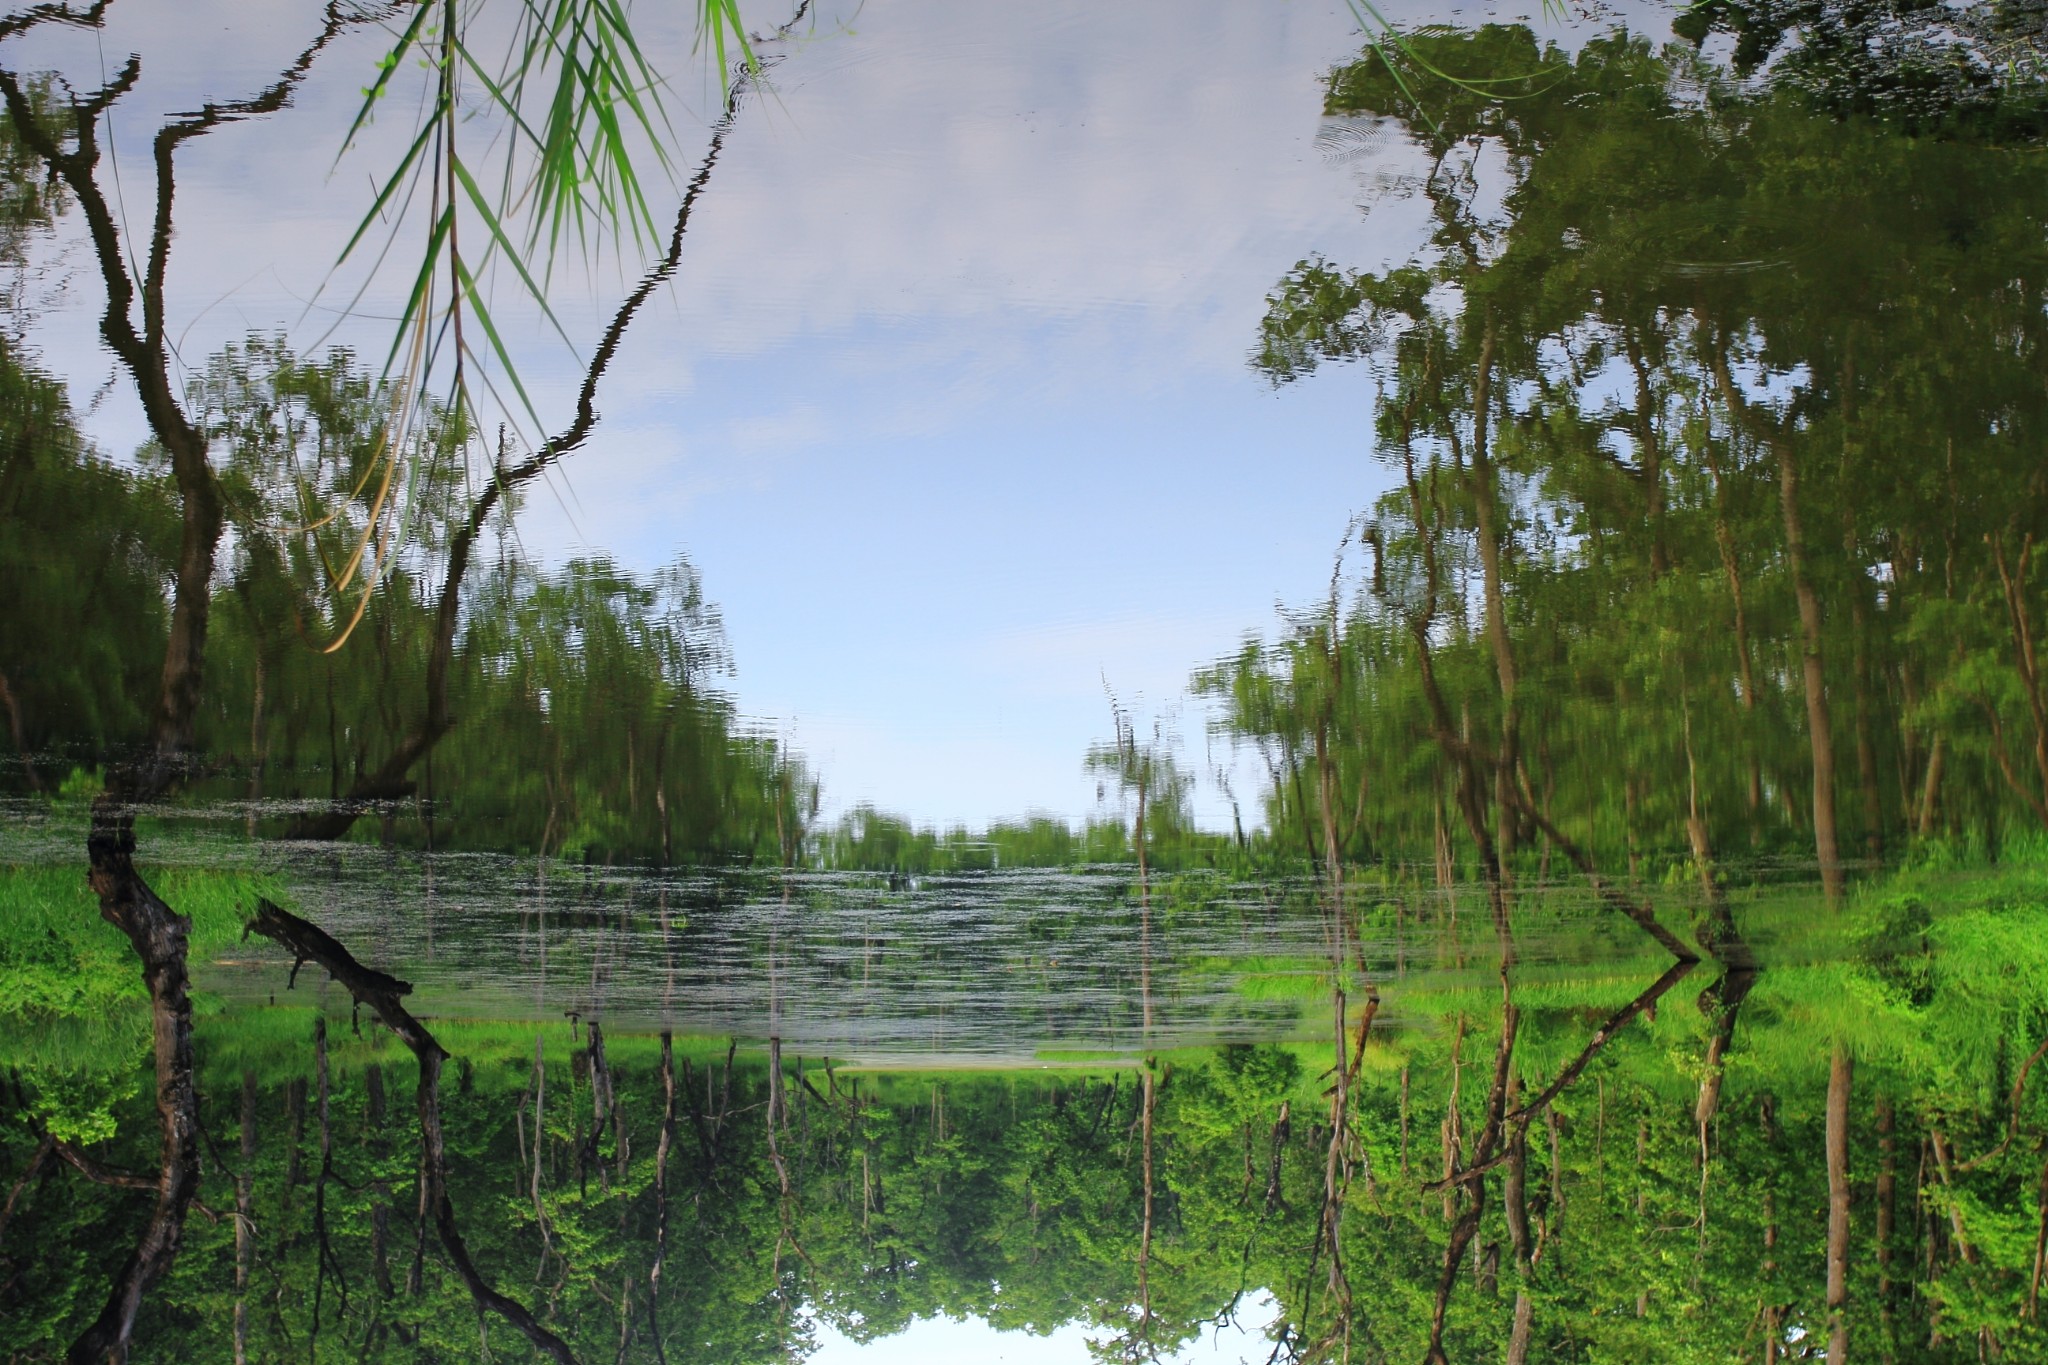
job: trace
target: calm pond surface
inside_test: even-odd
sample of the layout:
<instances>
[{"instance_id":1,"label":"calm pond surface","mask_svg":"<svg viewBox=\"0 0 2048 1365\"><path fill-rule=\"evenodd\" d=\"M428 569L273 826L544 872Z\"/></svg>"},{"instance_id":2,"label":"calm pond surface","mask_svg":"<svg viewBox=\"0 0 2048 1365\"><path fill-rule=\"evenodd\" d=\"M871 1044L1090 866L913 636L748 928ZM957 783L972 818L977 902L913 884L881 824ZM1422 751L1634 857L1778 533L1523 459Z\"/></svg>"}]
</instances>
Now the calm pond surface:
<instances>
[{"instance_id":1,"label":"calm pond surface","mask_svg":"<svg viewBox=\"0 0 2048 1365\"><path fill-rule=\"evenodd\" d=\"M1480 9L1340 4L618 6L607 0L264 7L120 1L6 10L0 42L0 1360L41 1361L1071 1361L2048 1362L2048 437L2048 10L2031 0Z\"/></svg>"}]
</instances>

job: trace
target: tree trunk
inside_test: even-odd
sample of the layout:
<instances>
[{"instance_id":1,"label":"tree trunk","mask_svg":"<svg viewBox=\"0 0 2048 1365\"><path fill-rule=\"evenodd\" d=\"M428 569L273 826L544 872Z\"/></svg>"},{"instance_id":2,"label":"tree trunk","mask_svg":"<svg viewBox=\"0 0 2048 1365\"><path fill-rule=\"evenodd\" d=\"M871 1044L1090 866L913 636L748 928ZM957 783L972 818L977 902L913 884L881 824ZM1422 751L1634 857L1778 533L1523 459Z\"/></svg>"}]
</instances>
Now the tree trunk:
<instances>
[{"instance_id":1,"label":"tree trunk","mask_svg":"<svg viewBox=\"0 0 2048 1365\"><path fill-rule=\"evenodd\" d=\"M449 1261L468 1290L480 1314L494 1312L516 1328L536 1350L561 1365L578 1365L569 1345L546 1328L523 1305L491 1287L474 1264L455 1221L455 1210L448 1192L448 1164L438 1085L447 1054L428 1029L401 1004L412 985L360 964L344 946L316 926L258 898L256 918L244 930L274 939L291 951L297 961L317 963L361 1005L367 1005L416 1057L419 1073L416 1095L420 1130L422 1198Z\"/></svg>"},{"instance_id":2,"label":"tree trunk","mask_svg":"<svg viewBox=\"0 0 2048 1365\"><path fill-rule=\"evenodd\" d=\"M235 1223L235 1276L236 1296L233 1318L233 1358L236 1365L245 1365L247 1338L246 1295L253 1250L253 1202L252 1177L256 1143L256 1080L253 1072L245 1070L242 1078L240 1116L240 1167L235 1175L236 1216Z\"/></svg>"},{"instance_id":3,"label":"tree trunk","mask_svg":"<svg viewBox=\"0 0 2048 1365\"><path fill-rule=\"evenodd\" d=\"M667 1177L668 1161L674 1143L677 1103L671 1031L664 1029L660 1036L660 1070L664 1107L655 1160L655 1182L656 1223L647 1302L648 1327L658 1365L666 1365L665 1347L659 1324L659 1297L668 1239L669 1201Z\"/></svg>"},{"instance_id":4,"label":"tree trunk","mask_svg":"<svg viewBox=\"0 0 2048 1365\"><path fill-rule=\"evenodd\" d=\"M90 883L99 900L102 916L125 933L141 964L151 1007L155 1061L155 1103L161 1139L157 1202L133 1250L115 1276L103 1309L70 1348L69 1358L77 1365L101 1361L124 1362L143 1295L169 1268L181 1245L185 1215L200 1184L198 1099L195 1086L191 1006L186 965L188 923L154 893L133 866L133 813L125 803L110 793L95 800L89 838Z\"/></svg>"},{"instance_id":5,"label":"tree trunk","mask_svg":"<svg viewBox=\"0 0 2048 1365\"><path fill-rule=\"evenodd\" d=\"M1876 1210L1875 1247L1878 1276L1877 1285L1880 1317L1888 1327L1891 1319L1893 1290L1891 1242L1895 1227L1896 1179L1896 1119L1891 1099L1881 1095L1876 1105L1880 1163L1876 1184ZM1891 1332L1884 1332L1885 1358L1889 1361L1893 1356Z\"/></svg>"},{"instance_id":6,"label":"tree trunk","mask_svg":"<svg viewBox=\"0 0 2048 1365\"><path fill-rule=\"evenodd\" d=\"M1704 450L1714 484L1716 540L1733 607L1734 642L1741 689L1741 701L1748 732L1746 750L1747 781L1746 798L1752 846L1761 841L1762 780L1756 728L1757 685L1750 644L1744 588L1733 533L1727 518L1727 492L1718 458L1709 435L1704 442Z\"/></svg>"},{"instance_id":7,"label":"tree trunk","mask_svg":"<svg viewBox=\"0 0 2048 1365\"><path fill-rule=\"evenodd\" d=\"M1789 568L1802 631L1802 675L1808 722L1813 775L1812 812L1816 851L1824 894L1830 906L1839 906L1844 885L1839 855L1835 801L1835 765L1830 714L1825 685L1822 609L1807 570L1805 547L1798 497L1798 468L1789 438L1781 436L1773 441L1777 457L1780 498Z\"/></svg>"},{"instance_id":8,"label":"tree trunk","mask_svg":"<svg viewBox=\"0 0 2048 1365\"><path fill-rule=\"evenodd\" d=\"M1763 1239L1762 1279L1763 1283L1762 1325L1764 1365L1776 1365L1783 1345L1782 1309L1778 1292L1776 1254L1779 1238L1776 1194L1767 1165L1762 1199ZM1774 1148L1778 1142L1773 1099L1767 1093L1760 1103L1760 1127L1765 1149Z\"/></svg>"},{"instance_id":9,"label":"tree trunk","mask_svg":"<svg viewBox=\"0 0 2048 1365\"><path fill-rule=\"evenodd\" d=\"M1864 587L1859 584L1851 590L1852 625L1854 634L1853 675L1853 714L1864 844L1867 857L1875 864L1882 859L1884 850L1884 818L1870 715L1868 641L1869 626Z\"/></svg>"},{"instance_id":10,"label":"tree trunk","mask_svg":"<svg viewBox=\"0 0 2048 1365\"><path fill-rule=\"evenodd\" d=\"M1932 745L1921 794L1916 824L1916 834L1923 839L1930 838L1934 832L1937 801L1943 778L1946 753L1946 735L1937 732Z\"/></svg>"},{"instance_id":11,"label":"tree trunk","mask_svg":"<svg viewBox=\"0 0 2048 1365\"><path fill-rule=\"evenodd\" d=\"M1827 1365L1845 1365L1848 1355L1847 1264L1850 1227L1850 1191L1848 1165L1851 1060L1845 1047L1838 1042L1831 1050L1826 1107L1826 1159L1829 1193L1826 1260L1826 1305L1828 1317Z\"/></svg>"},{"instance_id":12,"label":"tree trunk","mask_svg":"<svg viewBox=\"0 0 2048 1365\"><path fill-rule=\"evenodd\" d=\"M1519 756L1519 718L1517 704L1517 669L1505 615L1505 597L1497 472L1491 458L1490 425L1491 372L1496 345L1495 335L1490 325L1482 341L1473 388L1474 419L1470 485L1474 500L1482 570L1485 630L1494 658L1501 699L1501 742L1495 773L1497 817L1496 836L1500 863L1504 874L1515 851L1518 820L1511 789Z\"/></svg>"}]
</instances>

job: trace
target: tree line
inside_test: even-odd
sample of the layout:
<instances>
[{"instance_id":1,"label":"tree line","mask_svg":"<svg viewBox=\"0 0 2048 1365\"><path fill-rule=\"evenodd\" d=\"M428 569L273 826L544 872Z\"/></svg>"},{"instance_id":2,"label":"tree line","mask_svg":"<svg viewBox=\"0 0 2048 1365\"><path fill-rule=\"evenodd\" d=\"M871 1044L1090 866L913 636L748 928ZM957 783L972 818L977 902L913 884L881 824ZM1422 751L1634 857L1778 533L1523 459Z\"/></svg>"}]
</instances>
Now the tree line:
<instances>
[{"instance_id":1,"label":"tree line","mask_svg":"<svg viewBox=\"0 0 2048 1365\"><path fill-rule=\"evenodd\" d=\"M1995 857L2003 841L2048 832L2048 700L2041 633L2048 624L2048 466L2039 457L2048 404L2040 379L2048 281L2038 243L2048 186L2009 119L1885 117L1887 106L1836 116L1805 78L1747 80L1690 50L1618 31L1569 54L1514 26L1412 35L1399 61L1372 52L1328 77L1328 113L1391 126L1411 146L1409 192L1429 210L1430 244L1416 259L1376 272L1306 259L1272 293L1252 365L1282 387L1343 361L1366 369L1371 417L1359 439L1392 484L1345 532L1327 599L1196 678L1223 711L1222 728L1267 758L1266 822L1304 857L1457 869L1494 857L1508 874L1541 875L1575 862L1615 869L1793 857L1814 866L1833 901L1849 870L1937 840Z\"/></svg>"}]
</instances>

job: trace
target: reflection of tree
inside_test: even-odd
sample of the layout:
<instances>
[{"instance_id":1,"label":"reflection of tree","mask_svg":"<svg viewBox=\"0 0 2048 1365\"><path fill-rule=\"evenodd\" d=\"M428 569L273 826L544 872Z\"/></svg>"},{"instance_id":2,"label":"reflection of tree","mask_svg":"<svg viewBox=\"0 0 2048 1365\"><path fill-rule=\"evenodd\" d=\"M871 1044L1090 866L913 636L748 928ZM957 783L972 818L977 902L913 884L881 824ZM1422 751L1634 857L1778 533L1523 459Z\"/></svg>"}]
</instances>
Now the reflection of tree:
<instances>
[{"instance_id":1,"label":"reflection of tree","mask_svg":"<svg viewBox=\"0 0 2048 1365\"><path fill-rule=\"evenodd\" d=\"M2023 1359L2038 1209L2040 1094L2018 1091L2019 1141L2000 1149L2012 1089L1993 1040L2040 1037L2038 921L1990 904L1935 929L1944 955L1878 950L1847 964L1776 963L1752 983L1702 1171L1696 1103L1718 1020L1667 1005L1685 964L1651 982L1519 966L1507 994L1493 972L1412 975L1365 1038L1350 1020L1344 1074L1352 1176L1337 1212L1344 1300L1329 1261L1330 1043L1181 1051L1152 1095L1154 1189L1148 1346L1163 1357L1270 1295L1281 1353L1419 1360L1437 1343L1445 1359L1552 1358L1569 1349L1637 1359L1678 1338L1705 1358L1764 1351L1767 1314L1783 1359L1795 1332L1817 1347L1827 1328L1830 1110L1839 1114L1853 1239L1842 1263L1852 1347L1878 1351L1881 1307L1897 1341L1989 1342ZM942 1312L1035 1331L1078 1320L1112 1352L1129 1344L1140 1294L1143 1087L1134 1071L924 1075L857 1073L785 1057L786 1110L770 1144L765 1058L735 1057L725 1039L661 1038L547 1025L538 1068L531 1025L433 1024L446 1049L436 1097L448 1199L473 1266L583 1359L663 1358L753 1362L802 1354L807 1312L864 1341ZM363 1035L330 1019L325 1256L315 1222L321 1162L317 1031L304 1011L285 1008L208 1021L198 1088L221 1152L202 1193L221 1221L193 1220L176 1273L161 1282L138 1329L138 1350L198 1359L230 1354L240 1298L249 1360L305 1349L318 1311L321 1349L400 1360L446 1358L478 1349L472 1290L441 1252L417 1123L386 1120L383 1076L406 1055L367 1007ZM11 1088L0 1099L0 1188L13 1210L0 1231L0 1306L28 1360L48 1358L85 1318L153 1192L97 1182L46 1152ZM101 1174L132 1175L155 1151L150 1098L117 1099L113 1139L66 1138ZM1881 1252L1873 1237L1885 1151L1907 1180L1939 1131L1947 1165L1918 1200L1902 1189ZM1430 1156L1401 1167L1402 1118L1441 1115L1446 1180ZM1844 1037L1858 1086L1835 1105L1823 1029ZM1920 1005L1887 1003L1887 982L1925 969ZM36 1069L25 1080L32 1114L53 1072ZM1986 964L1994 957L2019 964L2010 985ZM229 1135L252 1113L246 1156Z\"/></svg>"},{"instance_id":2,"label":"reflection of tree","mask_svg":"<svg viewBox=\"0 0 2048 1365\"><path fill-rule=\"evenodd\" d=\"M206 386L182 396L172 381L166 288L174 229L177 154L183 146L230 123L273 114L285 107L313 62L344 28L379 16L334 3L315 38L269 86L247 99L212 104L168 122L153 138L154 202L146 244L126 244L102 179L101 121L141 80L142 58L132 56L111 80L58 106L45 88L0 69L0 84L14 141L65 191L83 219L106 300L99 329L132 386L170 476L180 522L162 659L146 756L117 768L94 807L87 856L103 916L123 930L141 961L157 1021L157 1103L161 1136L159 1200L129 1262L118 1271L104 1311L73 1347L75 1357L124 1359L144 1294L173 1264L199 1179L198 1098L193 1088L192 1015L185 967L187 924L154 891L135 866L135 805L161 797L180 781L196 750L205 698L207 646L215 602L213 580L234 489L223 479L222 448L191 406ZM576 419L558 437L521 463L500 462L449 540L448 572L426 661L426 719L374 776L403 775L447 729L447 680L469 550L499 501L581 444L596 421L594 391L632 316L676 268L690 212L703 189L740 96L737 85L709 155L684 197L666 255L628 298L600 343L578 400ZM335 599L354 580L362 583L354 616L337 622L346 639L388 566L394 540L392 473L396 460L387 430L368 443L373 467L352 492L364 498L355 548L339 567L320 554ZM104 3L82 12L45 5L6 22L1 38L44 24L101 25ZM20 745L19 703L11 688L0 688L6 701ZM260 699L253 739L262 748Z\"/></svg>"},{"instance_id":3,"label":"reflection of tree","mask_svg":"<svg viewBox=\"0 0 2048 1365\"><path fill-rule=\"evenodd\" d=\"M143 1297L175 1260L199 1179L198 1099L193 1087L192 1016L185 960L186 924L151 888L134 866L134 802L151 800L168 789L191 746L200 702L215 556L225 524L220 491L205 438L181 403L172 384L163 293L172 239L176 155L183 145L230 122L277 112L323 48L357 15L336 4L315 39L270 87L247 99L214 105L165 125L153 139L156 191L151 231L139 268L131 265L100 179L100 119L140 80L141 60L133 56L111 80L57 112L36 105L16 73L0 70L0 88L15 136L67 190L85 220L105 294L101 335L129 376L152 433L167 455L182 514L170 614L148 758L117 771L94 806L87 851L91 881L104 917L124 932L141 962L156 1022L156 1090L161 1142L157 1205L128 1260L115 1275L105 1308L72 1346L74 1359L125 1359ZM97 26L104 4L82 14L47 6L17 20L8 36L44 21Z\"/></svg>"},{"instance_id":4,"label":"reflection of tree","mask_svg":"<svg viewBox=\"0 0 2048 1365\"><path fill-rule=\"evenodd\" d=\"M505 1319L543 1353L563 1365L573 1365L575 1358L566 1342L542 1325L524 1305L496 1290L481 1275L456 1224L454 1205L449 1192L449 1161L441 1107L440 1082L447 1051L401 1001L411 990L410 984L361 965L345 947L313 925L263 900L248 930L278 941L293 954L293 976L307 961L317 965L347 990L358 1006L366 1006L414 1054L419 1068L418 1101L422 1173L421 1196L446 1255L478 1306ZM321 1195L330 1167L327 1116L325 1049L321 1052ZM601 1046L593 1026L592 1057L599 1083L593 1091L600 1124L607 1109ZM318 1233L323 1270L331 1255L324 1229ZM594 1125L587 1145L594 1149L601 1127ZM317 1289L314 1332L318 1330ZM324 1045L324 1027L315 1034Z\"/></svg>"},{"instance_id":5,"label":"reflection of tree","mask_svg":"<svg viewBox=\"0 0 2048 1365\"><path fill-rule=\"evenodd\" d=\"M1202 679L1229 702L1231 732L1265 744L1302 744L1327 677L1349 673L1333 786L1353 792L1387 859L1447 861L1429 792L1453 790L1476 873L1542 880L1556 853L1585 871L1690 858L1705 901L1702 938L1723 934L1712 888L1727 848L1808 853L1831 900L1841 900L1852 846L1876 859L1917 835L1981 841L2039 825L2039 556L2048 491L2028 445L2046 415L2038 385L2040 180L1984 136L1912 139L1883 124L1822 119L1791 85L1738 86L1706 63L1615 34L1573 56L1541 50L1525 29L1417 35L1417 52L1437 71L1548 71L1503 98L1363 60L1330 76L1330 110L1391 120L1413 138L1436 236L1416 260L1373 274L1306 260L1273 293L1253 362L1278 384L1349 359L1369 364L1379 388L1373 438L1398 482L1365 518L1372 577L1333 629L1343 668L1285 647L1252 650ZM1275 788L1273 823L1313 839L1320 804ZM1656 935L1638 896L1604 885L1607 902Z\"/></svg>"}]
</instances>

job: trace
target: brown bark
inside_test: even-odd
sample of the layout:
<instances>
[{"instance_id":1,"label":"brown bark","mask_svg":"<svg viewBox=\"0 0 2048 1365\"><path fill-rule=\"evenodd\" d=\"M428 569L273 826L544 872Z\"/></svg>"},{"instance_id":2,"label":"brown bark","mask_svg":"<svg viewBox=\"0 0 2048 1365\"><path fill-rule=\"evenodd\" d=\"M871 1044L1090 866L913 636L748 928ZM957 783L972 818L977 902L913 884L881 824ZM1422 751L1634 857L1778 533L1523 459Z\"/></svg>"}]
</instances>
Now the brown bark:
<instances>
[{"instance_id":1,"label":"brown bark","mask_svg":"<svg viewBox=\"0 0 2048 1365\"><path fill-rule=\"evenodd\" d=\"M1507 1365L1526 1365L1533 1332L1533 1303L1526 1288L1518 1288L1515 1302L1507 1351Z\"/></svg>"},{"instance_id":2,"label":"brown bark","mask_svg":"<svg viewBox=\"0 0 2048 1365\"><path fill-rule=\"evenodd\" d=\"M1499 1162L1506 1123L1512 1121L1507 1113L1507 1100L1520 1013L1509 997L1509 976L1502 971L1503 1017L1493 1076L1471 1162L1455 1172L1449 1187L1461 1196L1461 1208L1445 1250L1432 1310L1430 1339L1425 1356L1425 1365L1449 1365L1443 1342L1450 1296L1455 1286L1460 1262L1478 1234L1484 1202L1484 1174Z\"/></svg>"},{"instance_id":3,"label":"brown bark","mask_svg":"<svg viewBox=\"0 0 2048 1365\"><path fill-rule=\"evenodd\" d=\"M2048 1272L2048 1162L2044 1162L2036 1191L2038 1218L2032 1270L2023 1316L2031 1322L2038 1318L2040 1292L2045 1272Z\"/></svg>"},{"instance_id":4,"label":"brown bark","mask_svg":"<svg viewBox=\"0 0 2048 1365\"><path fill-rule=\"evenodd\" d=\"M617 1115L611 1074L600 1021L594 1018L588 1022L588 1053L592 1091L592 1127L584 1145L585 1159L598 1170L601 1191L609 1192L610 1176L600 1148L603 1135ZM615 1150L619 1147L620 1140L614 1126L613 1138Z\"/></svg>"},{"instance_id":5,"label":"brown bark","mask_svg":"<svg viewBox=\"0 0 2048 1365\"><path fill-rule=\"evenodd\" d=\"M1706 1168L1710 1160L1710 1138L1713 1121L1718 1111L1725 1076L1727 1053L1732 1044L1738 1011L1759 974L1753 962L1742 966L1730 966L1713 986L1700 997L1700 1009L1708 1018L1710 1033L1694 1117L1699 1147L1704 1193Z\"/></svg>"},{"instance_id":6,"label":"brown bark","mask_svg":"<svg viewBox=\"0 0 2048 1365\"><path fill-rule=\"evenodd\" d=\"M1141 1106L1142 1138L1142 1189L1143 1201L1141 1235L1137 1266L1140 1303L1139 1339L1149 1343L1153 1314L1150 1275L1150 1267L1155 1215L1155 1152L1154 1131L1157 1085L1152 1062L1148 1060L1141 1070L1142 1099Z\"/></svg>"},{"instance_id":7,"label":"brown bark","mask_svg":"<svg viewBox=\"0 0 2048 1365\"><path fill-rule=\"evenodd\" d=\"M1852 663L1854 736L1856 744L1859 792L1866 855L1874 864L1882 859L1884 850L1884 819L1870 715L1868 639L1869 627L1864 588L1859 584L1850 592L1854 650Z\"/></svg>"},{"instance_id":8,"label":"brown bark","mask_svg":"<svg viewBox=\"0 0 2048 1365\"><path fill-rule=\"evenodd\" d=\"M1532 1333L1533 1305L1529 1292L1534 1266L1535 1245L1531 1230L1527 1199L1527 1124L1510 1127L1506 1143L1507 1158L1503 1183L1503 1205L1517 1280L1517 1289L1507 1353L1508 1365L1525 1365Z\"/></svg>"}]
</instances>

